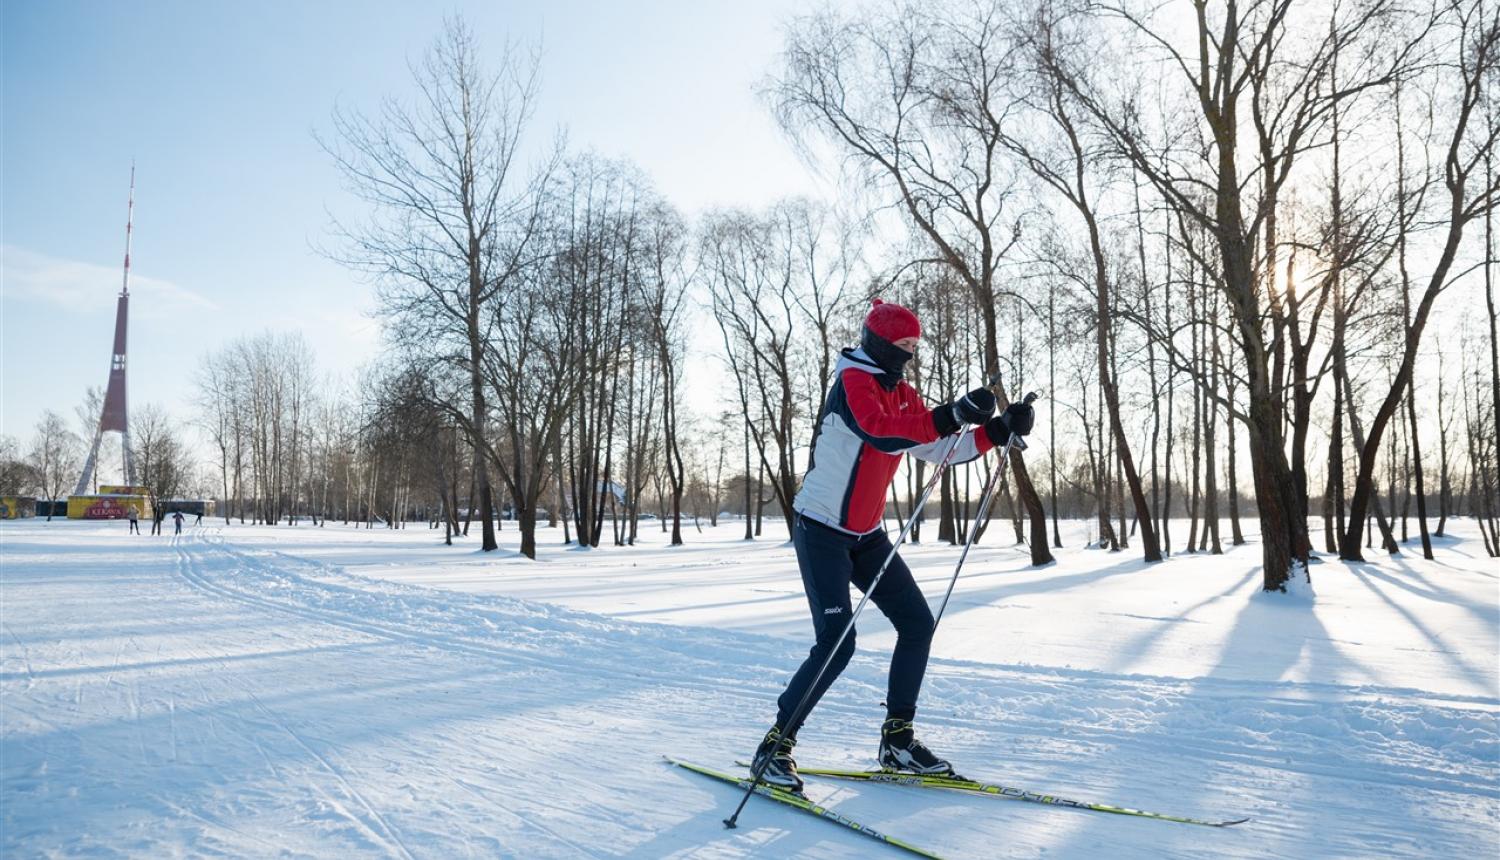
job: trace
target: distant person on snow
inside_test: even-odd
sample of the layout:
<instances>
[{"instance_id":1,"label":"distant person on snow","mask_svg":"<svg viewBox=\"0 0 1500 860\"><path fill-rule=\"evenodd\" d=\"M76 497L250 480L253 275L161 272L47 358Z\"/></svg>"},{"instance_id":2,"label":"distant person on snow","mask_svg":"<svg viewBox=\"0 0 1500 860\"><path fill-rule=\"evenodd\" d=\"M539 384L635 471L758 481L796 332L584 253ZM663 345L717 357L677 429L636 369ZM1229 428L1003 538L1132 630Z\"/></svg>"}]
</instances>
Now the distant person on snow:
<instances>
[{"instance_id":1,"label":"distant person on snow","mask_svg":"<svg viewBox=\"0 0 1500 860\"><path fill-rule=\"evenodd\" d=\"M138 510L133 506L127 506L127 513L129 524L129 533L139 535Z\"/></svg>"},{"instance_id":2,"label":"distant person on snow","mask_svg":"<svg viewBox=\"0 0 1500 860\"><path fill-rule=\"evenodd\" d=\"M821 416L813 463L794 502L793 542L812 617L816 642L778 700L778 718L757 749L753 768L768 760L762 778L766 783L798 792L803 787L791 751L806 713L792 726L793 713L844 630L852 613L849 585L867 590L893 546L883 526L886 493L904 454L939 463L964 423L980 425L959 439L950 464L966 463L1005 443L1011 433L1029 434L1034 418L1030 405L1013 404L1000 416L991 417L997 401L986 387L928 411L916 390L903 379L904 366L913 358L922 332L916 315L906 308L876 299L864 322L860 348L843 349ZM924 774L953 774L953 768L914 737L913 721L935 625L931 610L905 562L897 554L870 599L897 629L877 758L882 768ZM809 699L808 713L844 669L855 650L855 631L850 630Z\"/></svg>"},{"instance_id":3,"label":"distant person on snow","mask_svg":"<svg viewBox=\"0 0 1500 860\"><path fill-rule=\"evenodd\" d=\"M174 534L181 534L184 517L180 511L176 511L173 515L175 529Z\"/></svg>"}]
</instances>

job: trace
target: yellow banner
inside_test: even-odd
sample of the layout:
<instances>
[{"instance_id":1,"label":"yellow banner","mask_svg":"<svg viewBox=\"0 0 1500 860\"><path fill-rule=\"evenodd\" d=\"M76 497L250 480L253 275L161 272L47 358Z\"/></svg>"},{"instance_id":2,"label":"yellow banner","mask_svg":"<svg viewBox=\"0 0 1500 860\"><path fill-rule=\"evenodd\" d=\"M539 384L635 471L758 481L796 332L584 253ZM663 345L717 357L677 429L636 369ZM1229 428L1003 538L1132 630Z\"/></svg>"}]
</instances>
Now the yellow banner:
<instances>
[{"instance_id":1,"label":"yellow banner","mask_svg":"<svg viewBox=\"0 0 1500 860\"><path fill-rule=\"evenodd\" d=\"M127 519L132 508L140 519L150 519L151 509L148 499L141 495L102 494L98 495L73 495L68 500L68 519Z\"/></svg>"}]
</instances>

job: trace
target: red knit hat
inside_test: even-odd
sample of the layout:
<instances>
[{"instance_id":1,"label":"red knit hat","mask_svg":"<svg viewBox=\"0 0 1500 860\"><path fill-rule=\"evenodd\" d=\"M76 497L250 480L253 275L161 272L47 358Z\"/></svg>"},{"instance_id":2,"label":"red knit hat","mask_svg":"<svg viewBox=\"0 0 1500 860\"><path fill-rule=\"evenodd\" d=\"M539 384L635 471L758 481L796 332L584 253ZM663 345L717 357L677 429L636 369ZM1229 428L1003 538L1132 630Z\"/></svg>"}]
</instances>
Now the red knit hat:
<instances>
[{"instance_id":1,"label":"red knit hat","mask_svg":"<svg viewBox=\"0 0 1500 860\"><path fill-rule=\"evenodd\" d=\"M865 319L864 325L877 335L887 341L893 343L904 338L921 336L921 328L917 316L910 310L897 304L884 302L878 298L874 298L871 309Z\"/></svg>"}]
</instances>

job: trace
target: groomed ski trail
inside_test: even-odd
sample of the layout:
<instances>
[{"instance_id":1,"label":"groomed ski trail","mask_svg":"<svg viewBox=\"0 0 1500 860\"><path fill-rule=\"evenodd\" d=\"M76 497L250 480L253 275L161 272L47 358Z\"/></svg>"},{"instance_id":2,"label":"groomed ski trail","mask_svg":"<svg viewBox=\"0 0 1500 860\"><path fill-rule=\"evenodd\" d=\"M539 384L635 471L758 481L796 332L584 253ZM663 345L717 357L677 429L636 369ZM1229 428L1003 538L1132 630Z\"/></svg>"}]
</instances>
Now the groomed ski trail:
<instances>
[{"instance_id":1,"label":"groomed ski trail","mask_svg":"<svg viewBox=\"0 0 1500 860\"><path fill-rule=\"evenodd\" d=\"M861 857L873 847L792 810L749 808L738 831L724 831L725 791L660 765L659 751L720 766L748 753L801 646L756 634L628 622L521 600L399 586L201 528L179 539L123 545L111 534L74 551L81 532L8 532L3 576L6 633L0 679L5 701L2 854L91 853L463 857ZM1477 854L1489 847L1497 818L1494 702L1397 689L1170 678L937 660L923 695L923 737L964 768L1075 796L1127 797L1137 805L1199 815L1232 808L1257 820L1230 831L1182 834L1141 822L944 796L919 799L862 786L838 787L818 802L948 857L975 856L1140 857ZM801 747L829 766L869 767L887 654L861 652L804 729Z\"/></svg>"}]
</instances>

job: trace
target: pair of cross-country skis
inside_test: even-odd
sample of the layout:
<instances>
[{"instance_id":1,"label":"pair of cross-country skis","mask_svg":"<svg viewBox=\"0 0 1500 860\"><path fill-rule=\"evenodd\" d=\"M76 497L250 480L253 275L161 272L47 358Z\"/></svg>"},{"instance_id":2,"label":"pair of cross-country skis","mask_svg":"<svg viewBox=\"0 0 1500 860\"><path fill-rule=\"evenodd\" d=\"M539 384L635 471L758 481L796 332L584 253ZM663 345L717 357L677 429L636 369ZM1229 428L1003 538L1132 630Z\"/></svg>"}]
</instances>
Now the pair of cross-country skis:
<instances>
[{"instance_id":1,"label":"pair of cross-country skis","mask_svg":"<svg viewBox=\"0 0 1500 860\"><path fill-rule=\"evenodd\" d=\"M1250 819L1209 820L1152 812L1112 805L1074 800L1003 785L971 780L959 776L926 775L884 770L847 770L803 767L798 770L802 776L877 783L978 794L1091 811L1211 827L1226 827L1242 823ZM666 761L677 766L752 792L768 799L838 824L866 836L923 857L940 858L938 854L882 832L811 800L806 795L759 782L752 783L750 776L739 776L667 756Z\"/></svg>"}]
</instances>

